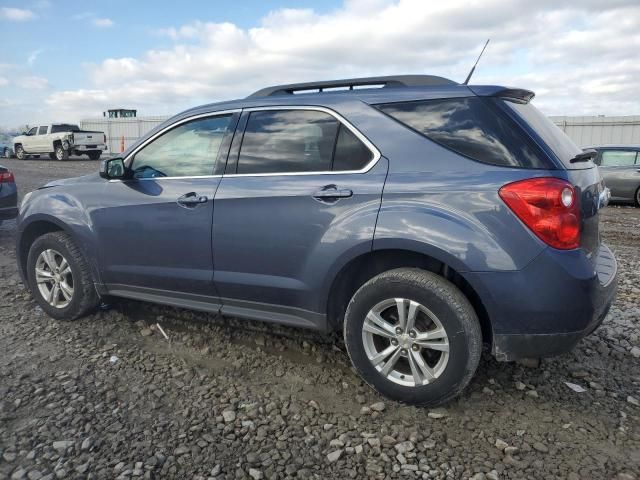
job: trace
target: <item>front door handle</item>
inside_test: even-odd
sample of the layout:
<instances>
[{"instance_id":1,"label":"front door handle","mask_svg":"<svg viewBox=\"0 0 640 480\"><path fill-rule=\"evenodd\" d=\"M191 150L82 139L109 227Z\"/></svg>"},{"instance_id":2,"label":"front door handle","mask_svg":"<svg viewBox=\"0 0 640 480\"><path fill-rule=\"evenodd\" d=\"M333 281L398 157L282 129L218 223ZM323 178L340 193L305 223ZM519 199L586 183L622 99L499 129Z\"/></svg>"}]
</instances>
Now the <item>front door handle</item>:
<instances>
[{"instance_id":1,"label":"front door handle","mask_svg":"<svg viewBox=\"0 0 640 480\"><path fill-rule=\"evenodd\" d=\"M206 203L208 201L208 197L199 195L194 192L190 192L184 195L183 195L177 199L177 203L182 206L190 208L194 207L198 205Z\"/></svg>"},{"instance_id":2,"label":"front door handle","mask_svg":"<svg viewBox=\"0 0 640 480\"><path fill-rule=\"evenodd\" d=\"M323 201L336 201L341 198L348 198L354 195L352 189L340 189L335 185L327 185L318 191L313 194L313 198Z\"/></svg>"}]
</instances>

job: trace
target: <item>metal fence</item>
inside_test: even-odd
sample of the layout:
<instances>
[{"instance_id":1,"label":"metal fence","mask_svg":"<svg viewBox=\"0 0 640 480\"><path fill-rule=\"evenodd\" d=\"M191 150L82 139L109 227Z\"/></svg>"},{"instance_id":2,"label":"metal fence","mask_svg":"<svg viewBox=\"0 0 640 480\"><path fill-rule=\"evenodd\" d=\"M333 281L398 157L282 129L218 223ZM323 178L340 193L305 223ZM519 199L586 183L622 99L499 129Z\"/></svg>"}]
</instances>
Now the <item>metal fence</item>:
<instances>
[{"instance_id":1,"label":"metal fence","mask_svg":"<svg viewBox=\"0 0 640 480\"><path fill-rule=\"evenodd\" d=\"M80 128L85 130L100 131L104 132L107 138L108 151L113 154L121 152L121 144L124 142L125 149L150 130L168 118L167 116L155 116L151 117L125 118L101 118L80 120Z\"/></svg>"},{"instance_id":2,"label":"metal fence","mask_svg":"<svg viewBox=\"0 0 640 480\"><path fill-rule=\"evenodd\" d=\"M551 120L559 127L580 147L593 146L609 144L640 144L640 116L578 116L574 117L562 116L551 116Z\"/></svg>"},{"instance_id":3,"label":"metal fence","mask_svg":"<svg viewBox=\"0 0 640 480\"><path fill-rule=\"evenodd\" d=\"M624 144L640 144L640 116L614 116L610 117L600 116L553 116L549 118L568 135L580 147L617 143ZM100 131L104 132L107 137L107 143L110 153L119 153L121 149L121 144L124 137L124 147L126 148L151 129L166 120L169 116L153 116L149 117L125 118L107 118L87 119L80 121L81 129Z\"/></svg>"}]
</instances>

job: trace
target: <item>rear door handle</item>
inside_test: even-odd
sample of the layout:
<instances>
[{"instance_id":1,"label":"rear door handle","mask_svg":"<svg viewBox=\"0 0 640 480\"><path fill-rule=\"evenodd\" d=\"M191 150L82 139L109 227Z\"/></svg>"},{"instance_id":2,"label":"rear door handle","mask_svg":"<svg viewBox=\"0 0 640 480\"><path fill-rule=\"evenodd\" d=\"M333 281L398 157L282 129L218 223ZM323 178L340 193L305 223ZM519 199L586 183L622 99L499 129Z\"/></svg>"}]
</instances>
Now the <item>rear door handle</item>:
<instances>
[{"instance_id":1,"label":"rear door handle","mask_svg":"<svg viewBox=\"0 0 640 480\"><path fill-rule=\"evenodd\" d=\"M336 200L342 198L348 198L354 195L351 189L338 189L336 185L328 185L313 194L313 197L319 200Z\"/></svg>"},{"instance_id":2,"label":"rear door handle","mask_svg":"<svg viewBox=\"0 0 640 480\"><path fill-rule=\"evenodd\" d=\"M208 201L208 197L199 195L194 192L190 192L184 195L183 195L177 199L177 203L182 206L189 207L194 207L200 204L204 204Z\"/></svg>"}]
</instances>

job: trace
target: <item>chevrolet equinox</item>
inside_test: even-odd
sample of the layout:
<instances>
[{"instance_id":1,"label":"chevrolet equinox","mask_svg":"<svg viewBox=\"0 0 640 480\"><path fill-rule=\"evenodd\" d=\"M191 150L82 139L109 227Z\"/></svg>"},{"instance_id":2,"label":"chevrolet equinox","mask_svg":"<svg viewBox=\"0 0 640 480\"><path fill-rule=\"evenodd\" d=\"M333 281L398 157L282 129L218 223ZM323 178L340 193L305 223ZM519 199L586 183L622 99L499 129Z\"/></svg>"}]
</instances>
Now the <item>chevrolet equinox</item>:
<instances>
[{"instance_id":1,"label":"chevrolet equinox","mask_svg":"<svg viewBox=\"0 0 640 480\"><path fill-rule=\"evenodd\" d=\"M366 382L389 398L417 405L439 405L457 396L474 376L484 343L499 361L564 353L601 324L615 296L617 266L613 254L600 240L598 213L609 197L591 153L582 151L531 104L533 91L497 86L469 86L427 75L365 78L268 87L240 100L200 106L175 116L141 138L120 157L104 160L97 174L50 183L24 197L19 214L17 254L21 276L43 311L57 319L74 319L92 310L104 296L122 297L325 331L342 330L352 364Z\"/></svg>"}]
</instances>

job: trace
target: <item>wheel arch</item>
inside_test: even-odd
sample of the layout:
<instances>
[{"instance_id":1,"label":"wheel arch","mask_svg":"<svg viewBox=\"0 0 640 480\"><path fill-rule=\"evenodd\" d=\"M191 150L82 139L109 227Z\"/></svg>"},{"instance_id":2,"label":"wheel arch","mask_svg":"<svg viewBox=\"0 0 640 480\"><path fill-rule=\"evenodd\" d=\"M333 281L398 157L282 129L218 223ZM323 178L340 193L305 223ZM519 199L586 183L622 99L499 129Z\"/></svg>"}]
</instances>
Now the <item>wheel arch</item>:
<instances>
[{"instance_id":1,"label":"wheel arch","mask_svg":"<svg viewBox=\"0 0 640 480\"><path fill-rule=\"evenodd\" d=\"M470 302L478 317L482 331L483 341L488 344L492 343L493 333L489 314L477 291L458 269L454 268L450 263L431 255L419 251L408 249L390 249L373 250L355 257L342 266L334 278L328 291L326 309L328 330L337 330L341 328L348 303L358 289L369 280L382 272L397 268L420 268L437 274L448 280L458 287Z\"/></svg>"},{"instance_id":2,"label":"wheel arch","mask_svg":"<svg viewBox=\"0 0 640 480\"><path fill-rule=\"evenodd\" d=\"M19 272L25 285L28 288L26 269L28 255L31 246L36 239L45 234L58 231L62 231L70 233L64 224L54 217L47 217L43 216L31 221L20 230L17 239L16 247Z\"/></svg>"}]
</instances>

